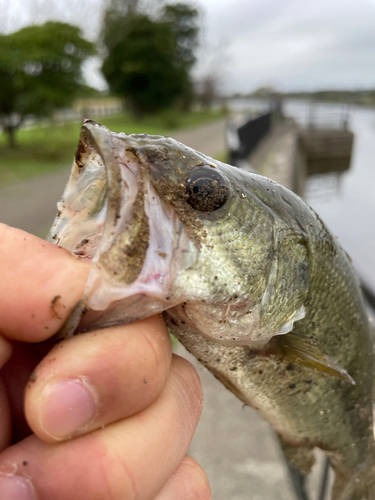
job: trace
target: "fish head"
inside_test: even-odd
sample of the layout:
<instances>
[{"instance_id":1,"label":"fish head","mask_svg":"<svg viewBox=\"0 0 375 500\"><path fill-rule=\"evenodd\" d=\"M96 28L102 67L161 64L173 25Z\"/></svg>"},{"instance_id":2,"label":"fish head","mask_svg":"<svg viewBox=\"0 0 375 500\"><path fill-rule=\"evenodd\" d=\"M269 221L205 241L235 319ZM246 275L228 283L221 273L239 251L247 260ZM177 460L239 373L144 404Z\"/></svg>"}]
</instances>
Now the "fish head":
<instances>
[{"instance_id":1,"label":"fish head","mask_svg":"<svg viewBox=\"0 0 375 500\"><path fill-rule=\"evenodd\" d=\"M289 332L294 321L303 317L303 303L307 292L305 252L288 257L289 247L285 243L285 216L276 214L260 176L252 176L226 164L214 160L170 138L158 136L117 134L94 122L88 120L82 128L80 140L69 181L58 207L58 215L49 235L50 240L68 249L79 258L92 266L81 307L86 313L74 321L70 328L77 331L88 331L95 328L131 322L165 310L184 324L221 344L263 346L274 334ZM287 281L283 274L289 257L294 267ZM289 286L287 296L275 301L278 290ZM280 260L280 240L285 247Z\"/></svg>"}]
</instances>

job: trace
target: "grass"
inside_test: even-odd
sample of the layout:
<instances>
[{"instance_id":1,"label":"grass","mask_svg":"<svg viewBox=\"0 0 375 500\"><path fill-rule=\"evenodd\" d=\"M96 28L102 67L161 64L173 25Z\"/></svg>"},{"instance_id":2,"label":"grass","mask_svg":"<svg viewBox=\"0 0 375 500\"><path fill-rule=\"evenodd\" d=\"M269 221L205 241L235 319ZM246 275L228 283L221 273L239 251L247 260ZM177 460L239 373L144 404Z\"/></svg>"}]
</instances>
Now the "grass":
<instances>
[{"instance_id":1,"label":"grass","mask_svg":"<svg viewBox=\"0 0 375 500\"><path fill-rule=\"evenodd\" d=\"M27 130L20 130L17 134L18 149L10 149L6 143L6 138L4 134L0 134L0 185L14 181L47 173L70 165L77 145L81 123L71 123L60 125L51 123L46 126L42 126ZM137 133L144 133L160 135L170 135L178 129L189 128L223 117L223 112L217 111L204 111L185 113L169 110L157 115L147 116L140 120L135 120L126 114L99 119L101 123L116 132Z\"/></svg>"}]
</instances>

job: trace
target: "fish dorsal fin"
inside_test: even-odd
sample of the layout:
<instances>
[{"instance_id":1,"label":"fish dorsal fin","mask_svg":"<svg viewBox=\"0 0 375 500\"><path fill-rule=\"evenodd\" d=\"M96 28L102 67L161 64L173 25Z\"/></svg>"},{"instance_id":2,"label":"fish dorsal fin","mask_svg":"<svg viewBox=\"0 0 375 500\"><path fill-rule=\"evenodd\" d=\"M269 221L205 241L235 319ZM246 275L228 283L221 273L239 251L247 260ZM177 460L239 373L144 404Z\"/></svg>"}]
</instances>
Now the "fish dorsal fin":
<instances>
[{"instance_id":1,"label":"fish dorsal fin","mask_svg":"<svg viewBox=\"0 0 375 500\"><path fill-rule=\"evenodd\" d=\"M333 358L326 354L318 343L303 335L294 332L290 332L286 334L278 337L278 347L282 352L285 358L294 363L305 367L310 368L325 374L334 376L355 386L355 380L349 375L347 371L338 364Z\"/></svg>"}]
</instances>

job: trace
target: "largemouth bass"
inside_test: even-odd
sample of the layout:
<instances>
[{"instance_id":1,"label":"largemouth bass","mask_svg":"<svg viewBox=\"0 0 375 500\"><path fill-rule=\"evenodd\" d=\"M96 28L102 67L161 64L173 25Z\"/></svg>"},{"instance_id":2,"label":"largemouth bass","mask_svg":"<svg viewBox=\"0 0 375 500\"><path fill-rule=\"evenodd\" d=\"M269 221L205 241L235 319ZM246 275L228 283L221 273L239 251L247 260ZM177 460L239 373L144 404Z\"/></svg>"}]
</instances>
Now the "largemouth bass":
<instances>
[{"instance_id":1,"label":"largemouth bass","mask_svg":"<svg viewBox=\"0 0 375 500\"><path fill-rule=\"evenodd\" d=\"M355 273L348 257L313 210L300 198L282 186L264 177L248 173L214 160L167 137L117 134L92 121L85 121L70 178L58 207L58 213L48 239L66 248L92 266L85 293L61 332L60 337L122 323L128 323L161 312L171 331L229 390L254 409L275 429L287 459L304 473L308 473L313 463L313 449L319 446L327 455L335 471L334 500L375 499L374 448L371 395L373 360L371 331Z\"/></svg>"}]
</instances>

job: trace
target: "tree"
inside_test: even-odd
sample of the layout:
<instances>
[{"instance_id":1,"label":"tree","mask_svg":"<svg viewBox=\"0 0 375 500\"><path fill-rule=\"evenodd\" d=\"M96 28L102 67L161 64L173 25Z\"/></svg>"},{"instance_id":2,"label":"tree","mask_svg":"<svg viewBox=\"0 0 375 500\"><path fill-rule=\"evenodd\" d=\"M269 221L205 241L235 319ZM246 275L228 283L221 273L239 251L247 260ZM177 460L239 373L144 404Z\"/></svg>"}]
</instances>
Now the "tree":
<instances>
[{"instance_id":1,"label":"tree","mask_svg":"<svg viewBox=\"0 0 375 500\"><path fill-rule=\"evenodd\" d=\"M181 3L170 5L166 5L161 17L165 22L169 23L171 31L175 38L174 64L179 67L183 68L187 76L183 83L179 97L179 104L184 109L189 108L194 98L194 87L190 75L191 68L195 64L196 60L195 52L199 43L200 22L199 24L199 11L188 4Z\"/></svg>"},{"instance_id":2,"label":"tree","mask_svg":"<svg viewBox=\"0 0 375 500\"><path fill-rule=\"evenodd\" d=\"M198 46L199 28L199 13L197 9L187 4L181 3L170 5L166 5L161 17L165 22L169 23L171 31L174 35L176 44L174 56L177 64L183 65L190 69L196 61L196 58L194 53Z\"/></svg>"},{"instance_id":3,"label":"tree","mask_svg":"<svg viewBox=\"0 0 375 500\"><path fill-rule=\"evenodd\" d=\"M15 134L17 129L22 123L26 115L48 116L57 108L67 106L84 88L81 70L81 66L84 60L95 53L94 45L81 37L79 28L64 23L54 22L48 22L40 26L30 26L8 35L0 35L0 124L4 130L8 134L9 144L15 146Z\"/></svg>"},{"instance_id":4,"label":"tree","mask_svg":"<svg viewBox=\"0 0 375 500\"><path fill-rule=\"evenodd\" d=\"M151 12L143 8L138 0L113 0L105 13L102 38L107 52L102 69L112 91L126 98L133 112L137 114L156 111L170 106L190 95L192 87L189 71L195 61L194 50L197 46L198 32L198 11L186 4L169 5Z\"/></svg>"}]
</instances>

